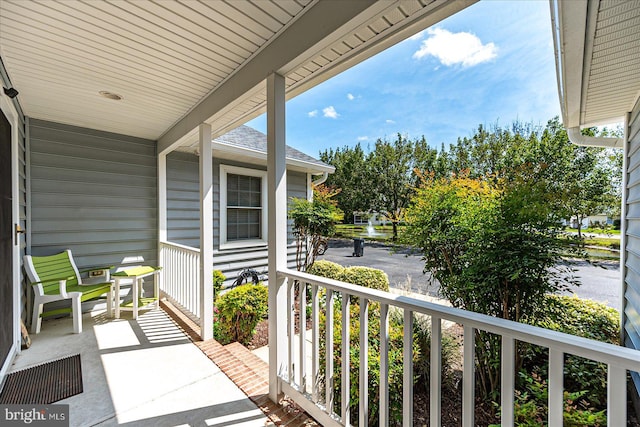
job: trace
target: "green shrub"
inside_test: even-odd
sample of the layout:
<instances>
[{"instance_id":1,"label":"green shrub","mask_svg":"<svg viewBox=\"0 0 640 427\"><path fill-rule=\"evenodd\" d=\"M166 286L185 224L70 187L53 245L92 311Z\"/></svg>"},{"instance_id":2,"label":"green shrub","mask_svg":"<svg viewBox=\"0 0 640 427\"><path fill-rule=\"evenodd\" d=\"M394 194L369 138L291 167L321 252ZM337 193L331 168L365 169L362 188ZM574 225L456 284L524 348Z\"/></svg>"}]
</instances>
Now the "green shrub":
<instances>
[{"instance_id":1,"label":"green shrub","mask_svg":"<svg viewBox=\"0 0 640 427\"><path fill-rule=\"evenodd\" d=\"M385 291L389 291L389 282L387 274L381 270L367 267L355 266L346 268L336 263L324 260L318 260L309 269L308 273L327 278L341 281L366 287Z\"/></svg>"},{"instance_id":2,"label":"green shrub","mask_svg":"<svg viewBox=\"0 0 640 427\"><path fill-rule=\"evenodd\" d=\"M346 282L366 287L372 289L376 289L388 292L389 290L389 280L387 274L381 270L373 268L357 266L344 268L339 280Z\"/></svg>"},{"instance_id":3,"label":"green shrub","mask_svg":"<svg viewBox=\"0 0 640 427\"><path fill-rule=\"evenodd\" d=\"M260 283L256 284L245 284L232 289L220 296L216 301L216 309L217 321L214 321L214 332L215 338L223 344L236 341L245 344L249 342L253 336L256 325L264 318L268 311L268 293L267 288Z\"/></svg>"},{"instance_id":4,"label":"green shrub","mask_svg":"<svg viewBox=\"0 0 640 427\"><path fill-rule=\"evenodd\" d=\"M340 280L340 279L345 268L340 265L329 261L323 260L318 260L308 269L307 273L327 278L336 280Z\"/></svg>"},{"instance_id":5,"label":"green shrub","mask_svg":"<svg viewBox=\"0 0 640 427\"><path fill-rule=\"evenodd\" d=\"M214 302L218 297L222 288L223 284L226 279L226 276L219 270L214 270L213 273L213 280Z\"/></svg>"},{"instance_id":6,"label":"green shrub","mask_svg":"<svg viewBox=\"0 0 640 427\"><path fill-rule=\"evenodd\" d=\"M601 303L572 296L546 295L545 303L528 323L553 330L613 344L619 344L619 316L617 311ZM605 364L572 355L565 355L564 370L565 406L565 425L579 426L602 425L602 421L607 397L607 368ZM518 398L518 407L525 411L535 411L546 414L546 396L537 392L538 388L544 388L546 394L546 386L541 378L548 378L548 349L531 345L522 345L523 371L520 375L521 384L525 390Z\"/></svg>"},{"instance_id":7,"label":"green shrub","mask_svg":"<svg viewBox=\"0 0 640 427\"><path fill-rule=\"evenodd\" d=\"M431 317L421 314L416 314L414 317L413 334L414 344L418 349L418 355L417 359L414 363L414 374L417 379L414 389L417 392L430 393L430 382L431 342ZM443 329L441 336L441 349L442 371L441 380L444 391L452 391L455 387L455 371L454 367L458 365L457 361L460 359L460 347L458 341L449 333ZM391 318L390 323L400 325L403 323L402 314L400 310L393 310L390 314Z\"/></svg>"},{"instance_id":8,"label":"green shrub","mask_svg":"<svg viewBox=\"0 0 640 427\"><path fill-rule=\"evenodd\" d=\"M403 353L403 316L400 310L392 309L389 314L389 371L387 380L389 384L389 409L390 425L400 425L402 421ZM379 417L380 367L380 316L379 305L370 303L368 321L368 369L369 425L378 425ZM414 389L421 390L429 385L430 353L430 321L423 316L414 316L413 339ZM357 424L359 407L360 328L360 305L350 304L350 341L349 346L350 368L350 411L352 424ZM334 359L334 411L340 414L342 382L342 340L341 329L342 325L341 306L336 303L334 307L334 345L328 356ZM454 382L452 367L459 356L458 343L444 331L442 338L442 373L443 389L452 390ZM325 313L323 309L320 319L320 372L321 382L325 377L326 346L325 335Z\"/></svg>"},{"instance_id":9,"label":"green shrub","mask_svg":"<svg viewBox=\"0 0 640 427\"><path fill-rule=\"evenodd\" d=\"M519 379L524 385L524 391L516 391L514 406L514 424L518 427L529 427L546 426L548 422L547 418L548 408L548 389L546 381L535 374L530 375L520 371ZM595 410L586 403L582 402L582 398L586 392L571 392L565 391L563 394L564 400L563 425L574 427L598 427L607 425L606 410ZM496 424L489 427L500 427Z\"/></svg>"}]
</instances>

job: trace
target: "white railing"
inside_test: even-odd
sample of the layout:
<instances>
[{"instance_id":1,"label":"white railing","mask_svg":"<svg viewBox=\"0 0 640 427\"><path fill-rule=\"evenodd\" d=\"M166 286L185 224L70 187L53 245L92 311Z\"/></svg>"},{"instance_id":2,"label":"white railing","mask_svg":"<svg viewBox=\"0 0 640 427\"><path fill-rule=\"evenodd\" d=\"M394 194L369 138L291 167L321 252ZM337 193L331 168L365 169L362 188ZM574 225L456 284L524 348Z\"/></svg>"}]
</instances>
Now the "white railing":
<instances>
[{"instance_id":1,"label":"white railing","mask_svg":"<svg viewBox=\"0 0 640 427\"><path fill-rule=\"evenodd\" d=\"M200 249L168 242L159 242L159 254L160 264L163 268L161 279L160 288L166 296L189 314L196 319L200 319Z\"/></svg>"},{"instance_id":2,"label":"white railing","mask_svg":"<svg viewBox=\"0 0 640 427\"><path fill-rule=\"evenodd\" d=\"M564 354L571 354L607 364L608 368L607 389L608 397L607 404L608 426L626 426L626 403L627 371L640 371L640 352L630 349L493 317L311 275L288 269L278 270L278 277L287 279L287 326L288 360L278 374L281 390L323 425L349 425L349 375L350 371L348 306L350 297L360 298L360 323L359 400L360 427L367 425L368 343L367 312L368 302L380 303L380 426L389 425L389 309L395 307L403 310L404 329L403 350L403 426L413 426L413 396L412 327L414 315L420 314L431 316L430 412L430 426L441 426L441 353L442 321L450 321L462 325L464 330L463 367L462 426L469 427L474 426L475 353L474 338L476 329L502 336L501 367L501 426L512 426L514 422L515 340L549 348L548 409L548 426L559 426L563 424L563 386ZM333 386L334 364L333 357L323 357L326 362L324 372L329 378L320 378L320 342L319 329L320 303L319 292L326 289L325 306L325 349L333 349L334 300L338 294L342 297L342 322L341 377L342 387L341 410L339 414L333 412L334 392ZM300 329L305 332L307 287L311 290L311 330L296 337L294 333L294 309L298 308ZM299 307L294 307L294 281L310 286L299 286ZM325 390L318 389L323 382ZM310 336L310 344L304 345Z\"/></svg>"}]
</instances>

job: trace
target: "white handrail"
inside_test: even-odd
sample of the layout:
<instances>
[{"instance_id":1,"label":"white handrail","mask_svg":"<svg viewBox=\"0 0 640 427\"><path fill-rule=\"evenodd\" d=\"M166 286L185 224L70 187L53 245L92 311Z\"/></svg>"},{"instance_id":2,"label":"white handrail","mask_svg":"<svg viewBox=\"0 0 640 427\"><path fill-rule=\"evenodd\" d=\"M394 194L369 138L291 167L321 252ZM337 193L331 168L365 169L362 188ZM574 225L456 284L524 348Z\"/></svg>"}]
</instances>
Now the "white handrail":
<instances>
[{"instance_id":1,"label":"white handrail","mask_svg":"<svg viewBox=\"0 0 640 427\"><path fill-rule=\"evenodd\" d=\"M640 372L640 351L555 331L485 315L452 307L445 306L404 296L342 282L288 269L277 271L281 276L344 293L416 312L434 316L446 320L500 335L510 336L518 340L546 347L553 347L566 353L588 358L595 361L611 364L630 370Z\"/></svg>"},{"instance_id":2,"label":"white handrail","mask_svg":"<svg viewBox=\"0 0 640 427\"><path fill-rule=\"evenodd\" d=\"M200 315L200 249L174 243L161 241L159 245L160 261L163 268L163 279L161 283L161 290L175 303L195 319L199 319Z\"/></svg>"},{"instance_id":3,"label":"white handrail","mask_svg":"<svg viewBox=\"0 0 640 427\"><path fill-rule=\"evenodd\" d=\"M296 384L296 378L302 378L304 374L294 375L285 371L279 374L280 381L291 398L313 416L329 425L349 425L349 413L345 400L350 394L343 389L341 413L334 413L333 379L334 371L333 354L325 357L326 373L324 401L319 400L316 377L319 342L318 325L318 288L326 289L326 349L333 349L333 302L337 295L341 295L343 304L342 323L342 369L349 369L344 346L348 344L349 321L344 311L348 306L348 298L359 298L361 302L361 328L360 345L367 341L366 315L362 318L362 311L366 301L380 303L381 311L380 400L380 425L388 425L388 354L388 311L391 306L404 310L404 340L403 385L404 401L412 402L411 387L406 385L413 383L412 358L407 351L412 349L411 323L416 313L432 316L432 330L431 409L440 410L441 383L440 374L441 333L440 326L442 320L461 324L464 330L463 395L463 425L474 426L474 392L475 386L474 339L476 329L500 335L503 343L502 354L503 360L501 402L504 407L501 420L508 425L513 423L515 340L549 348L549 424L562 423L564 353L579 356L608 365L608 426L614 426L626 419L626 371L640 372L640 351L455 308L441 305L308 274L289 269L282 269L277 272L279 278L288 278L290 287L295 282L311 286L312 334L313 389L311 395L300 383ZM412 405L406 403L403 407L403 425L413 425ZM287 349L291 358L286 366L292 370L301 368L293 358L293 349ZM441 425L439 412L430 415L431 425ZM308 306L305 299L299 301L298 312L304 312ZM361 354L360 369L366 367L366 357ZM308 335L301 324L301 341ZM361 412L360 425L367 423ZM343 371L343 388L348 378ZM367 395L360 386L360 397ZM361 377L361 385L366 382L366 375ZM290 310L296 309L290 299Z\"/></svg>"}]
</instances>

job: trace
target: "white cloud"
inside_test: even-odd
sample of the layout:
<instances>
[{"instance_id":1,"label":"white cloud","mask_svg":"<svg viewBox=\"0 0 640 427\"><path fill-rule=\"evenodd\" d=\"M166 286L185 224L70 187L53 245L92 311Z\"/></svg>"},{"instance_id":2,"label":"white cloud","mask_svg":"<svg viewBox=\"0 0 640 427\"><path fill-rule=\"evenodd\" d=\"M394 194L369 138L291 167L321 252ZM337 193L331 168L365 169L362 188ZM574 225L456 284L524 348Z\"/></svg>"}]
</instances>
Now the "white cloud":
<instances>
[{"instance_id":1,"label":"white cloud","mask_svg":"<svg viewBox=\"0 0 640 427\"><path fill-rule=\"evenodd\" d=\"M353 99L354 101L355 97L353 94L349 93L348 92L347 97L348 99L352 101Z\"/></svg>"},{"instance_id":2,"label":"white cloud","mask_svg":"<svg viewBox=\"0 0 640 427\"><path fill-rule=\"evenodd\" d=\"M384 122L387 124L395 124L396 122L394 120L388 119Z\"/></svg>"},{"instance_id":3,"label":"white cloud","mask_svg":"<svg viewBox=\"0 0 640 427\"><path fill-rule=\"evenodd\" d=\"M357 141L367 141L369 139L368 136L358 136L357 139Z\"/></svg>"},{"instance_id":4,"label":"white cloud","mask_svg":"<svg viewBox=\"0 0 640 427\"><path fill-rule=\"evenodd\" d=\"M318 113L318 110L314 110L307 113L309 117L316 117Z\"/></svg>"},{"instance_id":5,"label":"white cloud","mask_svg":"<svg viewBox=\"0 0 640 427\"><path fill-rule=\"evenodd\" d=\"M420 49L413 54L413 58L418 59L431 55L438 59L444 66L451 66L459 64L465 67L470 67L494 59L497 55L498 48L492 42L485 44L475 35L467 32L451 33L450 31L440 28L426 30L430 37L422 42Z\"/></svg>"},{"instance_id":6,"label":"white cloud","mask_svg":"<svg viewBox=\"0 0 640 427\"><path fill-rule=\"evenodd\" d=\"M337 119L337 118L339 115L333 106L328 106L322 110L323 112L324 117L335 119Z\"/></svg>"}]
</instances>

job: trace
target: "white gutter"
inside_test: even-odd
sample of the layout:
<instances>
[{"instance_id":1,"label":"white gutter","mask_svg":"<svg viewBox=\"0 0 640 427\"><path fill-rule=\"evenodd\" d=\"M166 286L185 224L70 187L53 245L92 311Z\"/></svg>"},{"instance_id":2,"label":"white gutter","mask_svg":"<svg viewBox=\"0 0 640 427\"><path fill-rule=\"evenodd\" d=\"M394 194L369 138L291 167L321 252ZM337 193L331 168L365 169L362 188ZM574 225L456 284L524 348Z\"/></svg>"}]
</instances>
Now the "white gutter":
<instances>
[{"instance_id":1,"label":"white gutter","mask_svg":"<svg viewBox=\"0 0 640 427\"><path fill-rule=\"evenodd\" d=\"M609 148L624 148L623 138L599 137L586 136L581 134L580 127L573 127L566 130L570 141L575 144L581 146L585 146Z\"/></svg>"},{"instance_id":2,"label":"white gutter","mask_svg":"<svg viewBox=\"0 0 640 427\"><path fill-rule=\"evenodd\" d=\"M312 181L312 184L315 186L322 184L327 180L328 176L328 172L326 171L324 171L321 177L317 179Z\"/></svg>"}]
</instances>

